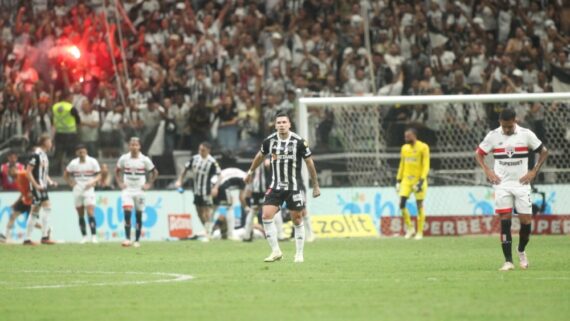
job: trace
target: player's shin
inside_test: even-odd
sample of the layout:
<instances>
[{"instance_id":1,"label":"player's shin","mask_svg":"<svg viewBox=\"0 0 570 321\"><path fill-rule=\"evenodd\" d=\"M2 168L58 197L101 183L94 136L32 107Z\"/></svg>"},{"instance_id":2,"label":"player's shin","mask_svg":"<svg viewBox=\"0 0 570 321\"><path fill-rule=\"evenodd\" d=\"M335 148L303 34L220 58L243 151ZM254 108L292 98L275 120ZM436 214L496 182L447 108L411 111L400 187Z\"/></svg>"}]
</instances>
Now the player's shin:
<instances>
[{"instance_id":1,"label":"player's shin","mask_svg":"<svg viewBox=\"0 0 570 321\"><path fill-rule=\"evenodd\" d=\"M305 227L302 221L301 221L299 225L294 225L295 238L296 250L296 257L302 257L303 255L304 246L305 238Z\"/></svg>"},{"instance_id":2,"label":"player's shin","mask_svg":"<svg viewBox=\"0 0 570 321\"><path fill-rule=\"evenodd\" d=\"M405 224L407 229L412 229L413 227L411 222L411 218L408 210L406 207L402 207L401 210L404 221Z\"/></svg>"},{"instance_id":3,"label":"player's shin","mask_svg":"<svg viewBox=\"0 0 570 321\"><path fill-rule=\"evenodd\" d=\"M524 252L527 244L528 244L531 232L531 223L525 224L524 225L521 221L521 225L519 235L519 240L518 251L520 252Z\"/></svg>"},{"instance_id":4,"label":"player's shin","mask_svg":"<svg viewBox=\"0 0 570 321\"><path fill-rule=\"evenodd\" d=\"M250 239L248 238L252 237L253 228L253 224L254 212L255 206L254 208L250 208L247 212L247 214L245 222L244 231L245 231L244 236L245 239Z\"/></svg>"},{"instance_id":5,"label":"player's shin","mask_svg":"<svg viewBox=\"0 0 570 321\"><path fill-rule=\"evenodd\" d=\"M303 224L305 227L306 239L309 243L310 242L314 240L314 235L312 227L310 218L308 214L307 213L304 217L303 215Z\"/></svg>"},{"instance_id":6,"label":"player's shin","mask_svg":"<svg viewBox=\"0 0 570 321\"><path fill-rule=\"evenodd\" d=\"M142 211L136 211L136 218L135 237L135 241L138 242L140 238L142 230Z\"/></svg>"},{"instance_id":7,"label":"player's shin","mask_svg":"<svg viewBox=\"0 0 570 321\"><path fill-rule=\"evenodd\" d=\"M86 224L85 220L84 215L79 215L78 217L80 229L82 236L86 237Z\"/></svg>"},{"instance_id":8,"label":"player's shin","mask_svg":"<svg viewBox=\"0 0 570 321\"><path fill-rule=\"evenodd\" d=\"M273 220L275 225L276 231L276 236L278 240L282 240L285 238L283 230L283 217L281 211L280 211L276 213Z\"/></svg>"},{"instance_id":9,"label":"player's shin","mask_svg":"<svg viewBox=\"0 0 570 321\"><path fill-rule=\"evenodd\" d=\"M227 222L227 235L229 239L232 239L234 236L235 222L235 218L233 208L230 204L228 207L226 218Z\"/></svg>"},{"instance_id":10,"label":"player's shin","mask_svg":"<svg viewBox=\"0 0 570 321\"><path fill-rule=\"evenodd\" d=\"M42 228L42 238L44 238L44 239L49 237L49 232L50 228L49 223L49 218L51 214L51 208L49 207L43 207L42 210L41 220Z\"/></svg>"},{"instance_id":11,"label":"player's shin","mask_svg":"<svg viewBox=\"0 0 570 321\"><path fill-rule=\"evenodd\" d=\"M95 217L93 216L89 216L88 219L91 235L94 236L96 235L96 224Z\"/></svg>"},{"instance_id":12,"label":"player's shin","mask_svg":"<svg viewBox=\"0 0 570 321\"><path fill-rule=\"evenodd\" d=\"M124 225L125 233L125 238L126 240L130 240L131 234L131 215L132 217L131 209L124 209L124 217L125 221Z\"/></svg>"},{"instance_id":13,"label":"player's shin","mask_svg":"<svg viewBox=\"0 0 570 321\"><path fill-rule=\"evenodd\" d=\"M417 228L417 232L423 234L424 225L425 221L425 210L423 206L418 209L418 217Z\"/></svg>"},{"instance_id":14,"label":"player's shin","mask_svg":"<svg viewBox=\"0 0 570 321\"><path fill-rule=\"evenodd\" d=\"M280 252L280 249L278 244L276 227L273 219L264 219L263 222L263 226L265 231L265 235L268 242L273 252Z\"/></svg>"},{"instance_id":15,"label":"player's shin","mask_svg":"<svg viewBox=\"0 0 570 321\"><path fill-rule=\"evenodd\" d=\"M501 219L501 244L503 252L505 259L506 262L513 262L512 255L512 243L511 226L512 222L510 218L506 219Z\"/></svg>"}]
</instances>

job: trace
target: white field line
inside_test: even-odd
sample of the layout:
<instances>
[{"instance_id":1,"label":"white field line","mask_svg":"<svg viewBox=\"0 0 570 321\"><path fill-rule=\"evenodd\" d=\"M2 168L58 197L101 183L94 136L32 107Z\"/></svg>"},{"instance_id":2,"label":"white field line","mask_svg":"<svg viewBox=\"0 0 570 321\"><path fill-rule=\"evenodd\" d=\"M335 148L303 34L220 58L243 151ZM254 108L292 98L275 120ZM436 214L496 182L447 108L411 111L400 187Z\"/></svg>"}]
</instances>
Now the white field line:
<instances>
[{"instance_id":1,"label":"white field line","mask_svg":"<svg viewBox=\"0 0 570 321\"><path fill-rule=\"evenodd\" d=\"M192 275L175 273L153 272L139 272L127 271L123 272L105 271L49 271L32 270L28 271L17 271L21 273L44 273L51 274L55 273L62 274L91 274L116 275L120 274L129 275L154 275L164 277L156 280L142 280L106 282L90 283L87 281L75 280L68 283L64 283L49 285L39 285L29 286L13 287L13 289L40 289L63 288L86 286L113 286L136 285L181 282L192 280L194 278Z\"/></svg>"}]
</instances>

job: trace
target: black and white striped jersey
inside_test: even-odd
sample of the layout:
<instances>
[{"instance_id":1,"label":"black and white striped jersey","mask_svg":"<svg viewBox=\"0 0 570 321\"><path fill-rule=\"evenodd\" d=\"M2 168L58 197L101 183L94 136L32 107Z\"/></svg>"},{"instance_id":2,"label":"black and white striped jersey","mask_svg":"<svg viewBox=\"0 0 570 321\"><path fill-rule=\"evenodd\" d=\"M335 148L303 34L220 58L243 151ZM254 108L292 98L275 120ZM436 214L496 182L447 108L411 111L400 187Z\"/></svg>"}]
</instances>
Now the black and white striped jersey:
<instances>
[{"instance_id":1,"label":"black and white striped jersey","mask_svg":"<svg viewBox=\"0 0 570 321\"><path fill-rule=\"evenodd\" d=\"M260 150L263 155L271 154L271 183L269 188L276 190L283 190L296 191L300 190L302 183L301 171L302 165L302 159L310 157L312 154L306 141L295 133L290 132L289 137L283 140L279 137L278 132L267 137L263 142Z\"/></svg>"},{"instance_id":2,"label":"black and white striped jersey","mask_svg":"<svg viewBox=\"0 0 570 321\"><path fill-rule=\"evenodd\" d=\"M264 194L269 186L270 180L268 179L268 175L269 171L263 163L259 166L258 166L254 172L252 181L251 185L251 189L252 193L263 194Z\"/></svg>"},{"instance_id":3,"label":"black and white striped jersey","mask_svg":"<svg viewBox=\"0 0 570 321\"><path fill-rule=\"evenodd\" d=\"M220 167L215 159L209 154L206 158L202 158L199 154L195 154L185 165L185 169L192 172L194 185L193 191L195 195L207 196L211 195L211 180L213 176L219 175L221 171Z\"/></svg>"},{"instance_id":4,"label":"black and white striped jersey","mask_svg":"<svg viewBox=\"0 0 570 321\"><path fill-rule=\"evenodd\" d=\"M33 166L32 174L34 178L41 187L48 188L48 181L49 159L46 153L40 148L36 148L32 154L28 162L29 165Z\"/></svg>"}]
</instances>

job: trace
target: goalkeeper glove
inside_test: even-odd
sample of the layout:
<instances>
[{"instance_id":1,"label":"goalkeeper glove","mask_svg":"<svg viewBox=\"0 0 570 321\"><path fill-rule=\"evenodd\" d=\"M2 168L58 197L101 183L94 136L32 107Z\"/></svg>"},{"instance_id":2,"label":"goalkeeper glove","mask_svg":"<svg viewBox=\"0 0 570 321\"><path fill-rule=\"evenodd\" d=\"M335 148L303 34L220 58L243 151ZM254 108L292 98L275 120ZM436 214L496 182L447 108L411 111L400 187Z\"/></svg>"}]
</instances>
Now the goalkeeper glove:
<instances>
[{"instance_id":1,"label":"goalkeeper glove","mask_svg":"<svg viewBox=\"0 0 570 321\"><path fill-rule=\"evenodd\" d=\"M400 182L402 181L397 181L396 185L395 188L396 186L396 190L399 194L400 188Z\"/></svg>"},{"instance_id":2,"label":"goalkeeper glove","mask_svg":"<svg viewBox=\"0 0 570 321\"><path fill-rule=\"evenodd\" d=\"M418 193L422 191L424 180L422 179L420 179L416 185L414 189L416 193Z\"/></svg>"}]
</instances>

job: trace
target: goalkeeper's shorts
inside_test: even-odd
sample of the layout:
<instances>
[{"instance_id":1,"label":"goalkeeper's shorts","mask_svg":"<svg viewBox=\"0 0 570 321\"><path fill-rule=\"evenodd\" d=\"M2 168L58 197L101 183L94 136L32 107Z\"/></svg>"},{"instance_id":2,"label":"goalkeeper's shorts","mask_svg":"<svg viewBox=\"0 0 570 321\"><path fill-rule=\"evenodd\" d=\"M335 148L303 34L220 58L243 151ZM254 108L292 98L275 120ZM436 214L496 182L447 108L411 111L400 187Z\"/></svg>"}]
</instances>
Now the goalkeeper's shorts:
<instances>
[{"instance_id":1,"label":"goalkeeper's shorts","mask_svg":"<svg viewBox=\"0 0 570 321\"><path fill-rule=\"evenodd\" d=\"M427 185L427 180L424 180L421 191L417 192L415 191L418 180L412 180L414 181L407 180L403 180L400 185L400 187L399 196L409 198L412 193L414 193L416 201L417 200L424 200L427 191L428 183Z\"/></svg>"}]
</instances>

